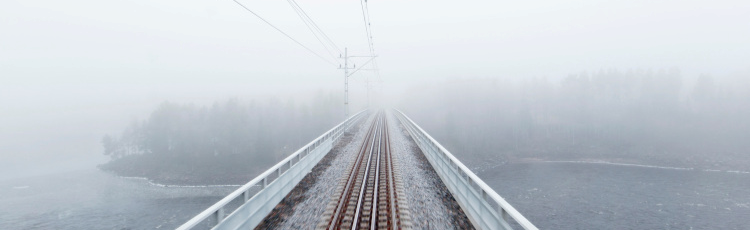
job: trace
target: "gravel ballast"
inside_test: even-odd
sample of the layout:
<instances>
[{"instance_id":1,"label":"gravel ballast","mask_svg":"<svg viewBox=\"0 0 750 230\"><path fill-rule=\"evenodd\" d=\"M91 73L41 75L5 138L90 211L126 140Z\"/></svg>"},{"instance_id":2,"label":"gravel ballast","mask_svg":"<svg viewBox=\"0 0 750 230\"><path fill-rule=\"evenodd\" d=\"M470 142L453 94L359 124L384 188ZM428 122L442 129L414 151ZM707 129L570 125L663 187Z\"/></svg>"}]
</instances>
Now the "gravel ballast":
<instances>
[{"instance_id":1,"label":"gravel ballast","mask_svg":"<svg viewBox=\"0 0 750 230\"><path fill-rule=\"evenodd\" d=\"M335 192L334 189L340 179L345 176L346 170L353 163L355 156L366 133L367 129L374 118L373 116L369 116L349 129L341 138L332 149L290 193L276 207L256 229L314 229L325 209Z\"/></svg>"},{"instance_id":2,"label":"gravel ballast","mask_svg":"<svg viewBox=\"0 0 750 230\"><path fill-rule=\"evenodd\" d=\"M387 114L390 133L392 154L398 165L394 173L398 176L405 187L400 190L405 194L398 195L406 198L411 219L411 225L413 229L473 229L468 219L417 146L390 110ZM342 178L346 178L347 170L353 164L368 128L374 117L370 116L351 128L334 147L290 193L276 207L256 229L314 229L321 219L327 205L337 191L335 189Z\"/></svg>"},{"instance_id":3,"label":"gravel ballast","mask_svg":"<svg viewBox=\"0 0 750 230\"><path fill-rule=\"evenodd\" d=\"M411 210L412 226L415 229L474 229L470 222L421 151L391 111L386 114L388 114L392 153L395 160L401 165L399 169L403 182L406 187L404 191Z\"/></svg>"}]
</instances>

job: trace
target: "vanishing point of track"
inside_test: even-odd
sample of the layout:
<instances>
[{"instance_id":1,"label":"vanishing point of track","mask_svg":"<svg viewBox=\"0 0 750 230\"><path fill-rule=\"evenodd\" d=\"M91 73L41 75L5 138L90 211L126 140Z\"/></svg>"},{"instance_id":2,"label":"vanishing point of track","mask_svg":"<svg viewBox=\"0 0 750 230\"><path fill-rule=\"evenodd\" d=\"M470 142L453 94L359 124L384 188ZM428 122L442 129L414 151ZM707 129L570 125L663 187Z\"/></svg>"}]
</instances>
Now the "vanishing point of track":
<instances>
[{"instance_id":1,"label":"vanishing point of track","mask_svg":"<svg viewBox=\"0 0 750 230\"><path fill-rule=\"evenodd\" d=\"M399 188L403 187L394 173L394 163L391 154L388 126L385 112L379 111L375 116L374 120L370 126L353 164L348 170L349 174L341 180L334 198L327 209L317 229L408 229L410 225L408 211L399 209L400 205L404 206L404 199L399 199L399 194L404 192Z\"/></svg>"}]
</instances>

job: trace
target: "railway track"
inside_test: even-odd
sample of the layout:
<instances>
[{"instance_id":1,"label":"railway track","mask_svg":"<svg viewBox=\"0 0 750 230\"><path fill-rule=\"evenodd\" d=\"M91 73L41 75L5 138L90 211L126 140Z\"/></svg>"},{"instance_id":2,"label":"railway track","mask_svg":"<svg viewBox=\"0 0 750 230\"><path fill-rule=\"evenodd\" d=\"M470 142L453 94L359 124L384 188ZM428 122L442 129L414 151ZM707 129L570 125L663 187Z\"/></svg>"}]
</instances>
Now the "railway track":
<instances>
[{"instance_id":1,"label":"railway track","mask_svg":"<svg viewBox=\"0 0 750 230\"><path fill-rule=\"evenodd\" d=\"M410 229L410 219L405 199L399 197L403 192L403 186L398 175L396 175L398 164L393 162L391 151L387 119L384 111L378 111L361 145L355 160L337 186L335 195L328 205L320 223L316 229Z\"/></svg>"}]
</instances>

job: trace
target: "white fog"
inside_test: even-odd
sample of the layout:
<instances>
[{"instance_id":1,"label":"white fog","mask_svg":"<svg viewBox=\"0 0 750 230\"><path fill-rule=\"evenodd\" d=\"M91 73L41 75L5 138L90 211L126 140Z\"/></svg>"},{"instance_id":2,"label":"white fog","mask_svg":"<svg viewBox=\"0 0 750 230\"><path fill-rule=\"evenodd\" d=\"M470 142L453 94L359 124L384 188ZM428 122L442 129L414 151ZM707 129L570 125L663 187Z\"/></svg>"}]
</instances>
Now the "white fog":
<instances>
[{"instance_id":1,"label":"white fog","mask_svg":"<svg viewBox=\"0 0 750 230\"><path fill-rule=\"evenodd\" d=\"M340 50L347 49L349 56L377 55L375 66L366 57L350 58L348 64L363 68L349 78L350 115L365 109L396 108L405 113L524 214L541 229L600 228L732 228L750 224L736 217L750 212L747 195L739 195L731 205L707 204L720 210L733 210L711 216L723 226L690 221L691 212L625 218L630 221L647 219L659 224L596 224L622 218L615 211L600 218L562 212L561 216L576 215L578 220L555 221L541 208L545 205L583 210L604 203L576 203L577 197L541 204L529 198L535 189L570 190L575 184L530 184L548 168L536 170L537 162L599 162L739 172L745 177L728 179L728 183L745 183L750 169L750 119L750 2L733 0L705 1L605 1L583 0L559 1L397 1L393 0L179 1L8 0L0 3L0 171L0 195L18 192L10 188L35 187L17 181L52 181L45 176L104 170L96 179L116 184L103 176L144 177L155 183L161 181L129 164L149 165L167 158L125 161L161 151L153 141L161 131L180 134L185 156L243 152L240 162L252 162L245 174L222 179L191 180L200 170L160 179L167 182L243 184L332 127L344 121L344 75ZM55 210L27 210L16 216L0 207L0 229L75 229L77 225L33 216L41 212L54 217L72 209L62 205ZM196 206L171 206L180 212L169 218L155 217L153 222L173 229L216 201L208 198ZM337 47L326 46L300 18L291 5L297 3ZM129 216L125 222L109 225L90 224L90 228L149 229L157 226L133 224ZM610 174L585 167L569 177ZM34 200L8 198L0 206L25 204ZM502 188L500 180L521 180L518 187ZM218 199L232 191L199 191ZM714 188L732 195L743 187ZM681 205L701 202L689 199L674 198ZM528 177L505 177L508 169ZM549 193L542 196L598 193L581 191L564 194ZM115 215L128 216L142 209L138 207ZM367 22L372 34L372 45L367 38ZM672 178L656 172L652 178ZM166 171L182 169L157 166ZM168 132L153 127L169 127Z\"/></svg>"}]
</instances>

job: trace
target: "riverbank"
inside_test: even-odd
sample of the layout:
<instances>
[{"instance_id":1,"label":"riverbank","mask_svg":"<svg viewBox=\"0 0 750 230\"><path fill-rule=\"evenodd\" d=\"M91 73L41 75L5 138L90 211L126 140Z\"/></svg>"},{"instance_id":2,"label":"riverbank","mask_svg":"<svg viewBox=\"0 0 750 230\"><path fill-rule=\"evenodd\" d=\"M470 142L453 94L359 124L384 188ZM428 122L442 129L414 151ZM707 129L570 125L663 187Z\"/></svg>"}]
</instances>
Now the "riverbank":
<instances>
[{"instance_id":1,"label":"riverbank","mask_svg":"<svg viewBox=\"0 0 750 230\"><path fill-rule=\"evenodd\" d=\"M739 152L724 151L720 155L713 151L686 150L680 153L681 149L654 149L646 147L633 147L627 151L599 146L549 148L541 145L536 148L519 150L494 152L490 154L474 155L464 154L469 151L460 149L451 152L469 168L481 170L499 165L513 163L522 163L552 161L557 162L575 162L621 164L626 165L645 165L658 167L683 168L704 171L750 172L750 160ZM449 150L452 146L446 146Z\"/></svg>"},{"instance_id":2,"label":"riverbank","mask_svg":"<svg viewBox=\"0 0 750 230\"><path fill-rule=\"evenodd\" d=\"M244 184L269 167L262 163L256 162L239 155L218 157L196 157L192 158L148 155L131 155L99 165L98 168L103 171L121 177L143 179L154 185L166 187L184 186L217 186L240 185Z\"/></svg>"}]
</instances>

